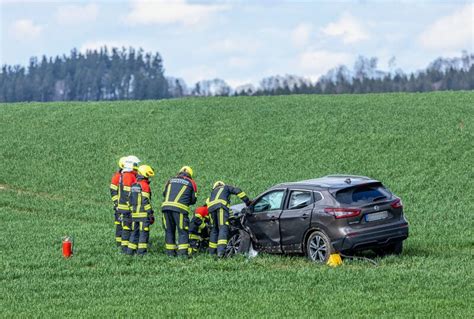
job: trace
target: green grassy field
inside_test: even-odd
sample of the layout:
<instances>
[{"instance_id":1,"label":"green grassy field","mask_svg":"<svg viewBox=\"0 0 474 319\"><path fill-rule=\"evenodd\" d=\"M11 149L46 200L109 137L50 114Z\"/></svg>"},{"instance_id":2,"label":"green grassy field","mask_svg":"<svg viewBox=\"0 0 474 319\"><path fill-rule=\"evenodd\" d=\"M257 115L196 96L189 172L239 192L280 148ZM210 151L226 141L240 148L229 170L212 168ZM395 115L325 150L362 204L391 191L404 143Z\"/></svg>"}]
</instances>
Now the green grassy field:
<instances>
[{"instance_id":1,"label":"green grassy field","mask_svg":"<svg viewBox=\"0 0 474 319\"><path fill-rule=\"evenodd\" d=\"M0 316L57 317L131 317L359 317L450 317L465 318L474 316L473 252L474 154L474 92L442 93L220 98L133 102L0 104L0 214L1 218L0 247ZM261 255L249 261L243 257L216 261L204 255L189 260L169 259L163 255L163 231L159 222L153 226L151 254L143 258L122 256L114 246L113 217L108 190L109 182L119 156L133 154L155 167L157 174L151 185L155 192L154 204L157 211L162 199L160 195L164 182L183 165L193 166L202 204L216 178L237 185L253 197L275 183L312 178L332 173L345 173L367 175L382 181L403 200L411 232L402 256L377 259L378 267L362 261L345 261L343 267L333 268L312 264L303 257ZM67 234L75 236L75 256L67 261L61 257L61 237Z\"/></svg>"}]
</instances>

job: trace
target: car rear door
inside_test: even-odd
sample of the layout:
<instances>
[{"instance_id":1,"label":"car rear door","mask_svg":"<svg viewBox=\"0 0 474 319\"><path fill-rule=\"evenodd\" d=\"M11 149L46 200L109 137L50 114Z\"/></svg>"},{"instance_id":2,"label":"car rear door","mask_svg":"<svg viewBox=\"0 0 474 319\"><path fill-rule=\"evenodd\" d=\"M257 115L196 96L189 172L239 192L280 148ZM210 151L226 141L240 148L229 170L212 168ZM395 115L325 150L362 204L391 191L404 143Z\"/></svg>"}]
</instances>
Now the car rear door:
<instances>
[{"instance_id":1,"label":"car rear door","mask_svg":"<svg viewBox=\"0 0 474 319\"><path fill-rule=\"evenodd\" d=\"M308 190L299 190L295 189L289 191L288 199L284 209L280 217L281 243L283 252L301 252L303 239L304 234L309 227L310 226L311 214L314 207L314 196L312 191Z\"/></svg>"},{"instance_id":2,"label":"car rear door","mask_svg":"<svg viewBox=\"0 0 474 319\"><path fill-rule=\"evenodd\" d=\"M286 189L278 189L276 190L272 190L262 195L251 205L250 209L251 213L246 217L246 226L250 228L255 244L259 250L270 252L282 252L281 248L280 231L280 223L279 221L286 193Z\"/></svg>"}]
</instances>

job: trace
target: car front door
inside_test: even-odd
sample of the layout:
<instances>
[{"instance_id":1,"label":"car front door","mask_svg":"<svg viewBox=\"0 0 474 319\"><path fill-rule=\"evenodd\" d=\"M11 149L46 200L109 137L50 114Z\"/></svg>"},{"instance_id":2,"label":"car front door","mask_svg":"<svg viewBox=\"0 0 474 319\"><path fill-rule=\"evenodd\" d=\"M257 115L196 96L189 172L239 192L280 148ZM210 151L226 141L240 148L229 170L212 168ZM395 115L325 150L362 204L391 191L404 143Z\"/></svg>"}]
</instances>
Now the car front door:
<instances>
[{"instance_id":1,"label":"car front door","mask_svg":"<svg viewBox=\"0 0 474 319\"><path fill-rule=\"evenodd\" d=\"M287 203L280 217L281 240L282 250L287 253L294 252L302 252L302 247L303 237L306 231L310 227L311 214L314 207L314 199L313 192L309 190L290 190Z\"/></svg>"},{"instance_id":2,"label":"car front door","mask_svg":"<svg viewBox=\"0 0 474 319\"><path fill-rule=\"evenodd\" d=\"M271 252L281 252L280 231L279 219L281 214L286 192L285 189L279 189L277 190L273 190L259 197L250 207L250 213L247 217L246 225L250 228L256 247L260 250Z\"/></svg>"}]
</instances>

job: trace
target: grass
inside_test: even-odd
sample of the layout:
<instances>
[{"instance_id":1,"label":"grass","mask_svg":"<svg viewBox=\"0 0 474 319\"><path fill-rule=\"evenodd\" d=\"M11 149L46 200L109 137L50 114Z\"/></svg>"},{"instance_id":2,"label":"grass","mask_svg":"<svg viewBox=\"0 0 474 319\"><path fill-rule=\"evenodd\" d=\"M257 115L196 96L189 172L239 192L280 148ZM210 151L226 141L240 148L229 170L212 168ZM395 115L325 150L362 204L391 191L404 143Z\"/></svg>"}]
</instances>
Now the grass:
<instances>
[{"instance_id":1,"label":"grass","mask_svg":"<svg viewBox=\"0 0 474 319\"><path fill-rule=\"evenodd\" d=\"M424 94L390 94L180 99L163 101L80 103L24 103L0 105L0 212L2 229L0 237L0 305L2 317L131 317L354 317L473 317L474 292L473 272L474 132L474 92L445 92ZM163 183L183 165L191 165L195 171L201 203L207 196L214 181L220 179L239 186L253 197L275 183L305 179L333 173L362 174L381 180L404 201L406 215L410 222L410 234L402 256L379 259L377 267L361 261L345 261L344 265L335 269L310 263L303 257L261 255L248 261L245 257L216 261L202 255L190 260L169 259L163 255L163 231L160 224L154 225L151 235L152 246L150 254L142 259L120 255L114 247L112 213L108 190L109 181L119 156L133 154L155 167L157 174L152 183L155 211L159 208ZM60 256L61 237L67 234L75 236L75 256L67 261Z\"/></svg>"}]
</instances>

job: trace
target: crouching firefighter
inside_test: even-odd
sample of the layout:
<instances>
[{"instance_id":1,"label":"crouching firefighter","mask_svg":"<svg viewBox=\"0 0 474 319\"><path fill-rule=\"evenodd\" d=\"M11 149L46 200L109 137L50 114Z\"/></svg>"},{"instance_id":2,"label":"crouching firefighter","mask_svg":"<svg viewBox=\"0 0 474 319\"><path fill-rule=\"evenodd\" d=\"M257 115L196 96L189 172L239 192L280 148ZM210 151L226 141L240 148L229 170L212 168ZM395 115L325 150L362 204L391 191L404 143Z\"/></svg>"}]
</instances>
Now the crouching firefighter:
<instances>
[{"instance_id":1,"label":"crouching firefighter","mask_svg":"<svg viewBox=\"0 0 474 319\"><path fill-rule=\"evenodd\" d=\"M162 205L163 219L163 225L165 229L165 247L166 253L170 256L175 256L177 254L181 256L188 256L189 240L188 233L190 205L196 204L196 198L197 188L193 178L193 171L189 166L184 166L179 172L177 176L168 180L163 193L164 201ZM178 230L178 238L176 246L176 227Z\"/></svg>"},{"instance_id":2,"label":"crouching firefighter","mask_svg":"<svg viewBox=\"0 0 474 319\"><path fill-rule=\"evenodd\" d=\"M122 171L125 165L126 157L120 158L118 163L119 169L113 174L110 185L110 190L111 198L113 202L114 215L115 233L115 241L117 246L121 246L122 220L121 216L118 211L119 193L119 186L122 175Z\"/></svg>"},{"instance_id":3,"label":"crouching firefighter","mask_svg":"<svg viewBox=\"0 0 474 319\"><path fill-rule=\"evenodd\" d=\"M210 221L207 205L196 207L195 213L193 217L190 222L189 229L189 238L190 250L189 250L191 254L208 248L209 243L210 227L209 228Z\"/></svg>"},{"instance_id":4,"label":"crouching firefighter","mask_svg":"<svg viewBox=\"0 0 474 319\"><path fill-rule=\"evenodd\" d=\"M150 183L149 178L155 175L153 168L148 165L142 165L138 167L137 181L131 187L130 197L131 219L132 217L131 233L129 241L127 254L133 255L136 251L137 255L142 255L146 254L148 247L150 225L154 224L154 214L151 203L151 192L149 184Z\"/></svg>"},{"instance_id":5,"label":"crouching firefighter","mask_svg":"<svg viewBox=\"0 0 474 319\"><path fill-rule=\"evenodd\" d=\"M228 219L229 219L230 195L237 195L248 207L251 202L247 195L239 188L224 184L222 181L217 181L213 186L210 198L208 200L208 208L211 219L211 230L209 246L209 251L210 255L216 255L216 251L218 257L223 257L226 249L228 239L229 227Z\"/></svg>"},{"instance_id":6,"label":"crouching firefighter","mask_svg":"<svg viewBox=\"0 0 474 319\"><path fill-rule=\"evenodd\" d=\"M131 187L136 181L136 170L138 169L139 159L134 156L129 156L126 161L124 167L122 171L122 177L119 184L119 192L118 211L122 218L122 231L121 242L122 252L125 253L128 251L128 247L131 230L132 221L131 216L131 212L129 203L129 199Z\"/></svg>"}]
</instances>

